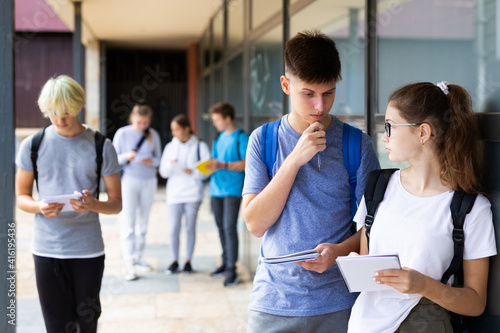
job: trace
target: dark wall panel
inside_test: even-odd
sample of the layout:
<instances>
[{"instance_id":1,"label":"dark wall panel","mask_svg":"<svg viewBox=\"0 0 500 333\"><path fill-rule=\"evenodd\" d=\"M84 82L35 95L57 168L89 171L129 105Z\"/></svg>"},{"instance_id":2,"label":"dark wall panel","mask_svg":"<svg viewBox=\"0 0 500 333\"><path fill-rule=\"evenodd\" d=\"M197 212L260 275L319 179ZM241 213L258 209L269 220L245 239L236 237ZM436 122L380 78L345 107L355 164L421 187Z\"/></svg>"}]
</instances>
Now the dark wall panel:
<instances>
[{"instance_id":1,"label":"dark wall panel","mask_svg":"<svg viewBox=\"0 0 500 333\"><path fill-rule=\"evenodd\" d=\"M36 103L38 98L39 93L44 83L51 77L55 75L65 74L71 76L73 74L72 51L72 34L68 33L53 33L49 34L41 33L18 33L17 36L15 56L16 60L16 84L16 127L42 127L50 123L48 120L43 117Z\"/></svg>"}]
</instances>

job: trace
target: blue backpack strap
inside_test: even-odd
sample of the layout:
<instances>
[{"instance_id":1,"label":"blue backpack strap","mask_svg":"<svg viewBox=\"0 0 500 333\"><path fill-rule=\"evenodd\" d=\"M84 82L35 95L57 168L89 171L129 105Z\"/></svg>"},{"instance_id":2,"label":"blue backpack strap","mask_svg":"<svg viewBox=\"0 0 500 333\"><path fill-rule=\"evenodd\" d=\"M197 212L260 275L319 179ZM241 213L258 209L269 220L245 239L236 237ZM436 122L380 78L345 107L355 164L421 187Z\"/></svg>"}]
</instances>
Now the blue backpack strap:
<instances>
[{"instance_id":1,"label":"blue backpack strap","mask_svg":"<svg viewBox=\"0 0 500 333\"><path fill-rule=\"evenodd\" d=\"M357 169L359 168L361 160L361 137L362 131L346 123L343 123L343 155L344 165L349 174L350 192L350 204L351 218L353 219L357 209L357 202L355 192L357 181Z\"/></svg>"},{"instance_id":2,"label":"blue backpack strap","mask_svg":"<svg viewBox=\"0 0 500 333\"><path fill-rule=\"evenodd\" d=\"M272 179L273 175L272 176L273 167L275 163L276 159L278 143L278 130L281 122L281 118L277 120L269 123L265 123L262 127L260 148L261 154L261 159L266 166L268 171L268 176L270 180Z\"/></svg>"}]
</instances>

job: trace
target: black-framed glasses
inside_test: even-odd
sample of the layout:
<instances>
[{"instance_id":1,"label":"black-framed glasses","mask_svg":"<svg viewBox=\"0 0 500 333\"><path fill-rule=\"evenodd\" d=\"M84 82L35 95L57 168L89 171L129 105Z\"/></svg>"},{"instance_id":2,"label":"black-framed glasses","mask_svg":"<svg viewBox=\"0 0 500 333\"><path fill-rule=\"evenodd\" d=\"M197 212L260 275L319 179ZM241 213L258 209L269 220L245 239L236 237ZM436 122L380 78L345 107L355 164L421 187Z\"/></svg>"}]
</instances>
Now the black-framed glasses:
<instances>
[{"instance_id":1,"label":"black-framed glasses","mask_svg":"<svg viewBox=\"0 0 500 333\"><path fill-rule=\"evenodd\" d=\"M393 124L386 122L385 123L385 133L388 138L391 136L391 131L392 127L403 126L418 126L423 124L426 122L422 123L409 123ZM434 137L434 135L431 131L431 137Z\"/></svg>"},{"instance_id":2,"label":"black-framed glasses","mask_svg":"<svg viewBox=\"0 0 500 333\"><path fill-rule=\"evenodd\" d=\"M391 136L391 131L392 127L403 126L415 126L420 124L413 123L409 123L393 124L386 122L385 123L385 133L388 138Z\"/></svg>"}]
</instances>

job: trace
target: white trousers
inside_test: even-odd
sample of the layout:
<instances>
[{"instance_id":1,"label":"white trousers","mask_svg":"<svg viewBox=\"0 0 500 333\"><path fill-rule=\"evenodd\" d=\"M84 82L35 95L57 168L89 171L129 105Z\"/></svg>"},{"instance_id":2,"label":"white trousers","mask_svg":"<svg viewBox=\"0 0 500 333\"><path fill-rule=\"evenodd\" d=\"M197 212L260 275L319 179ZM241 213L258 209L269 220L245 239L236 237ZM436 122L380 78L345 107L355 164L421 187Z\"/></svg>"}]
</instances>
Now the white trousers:
<instances>
[{"instance_id":1,"label":"white trousers","mask_svg":"<svg viewBox=\"0 0 500 333\"><path fill-rule=\"evenodd\" d=\"M157 189L158 182L156 177L148 179L140 179L124 175L122 179L122 210L120 214L120 227L121 235L122 255L127 264L131 265L135 262L141 260L145 245L145 240L147 229L149 214L154 200L154 196Z\"/></svg>"}]
</instances>

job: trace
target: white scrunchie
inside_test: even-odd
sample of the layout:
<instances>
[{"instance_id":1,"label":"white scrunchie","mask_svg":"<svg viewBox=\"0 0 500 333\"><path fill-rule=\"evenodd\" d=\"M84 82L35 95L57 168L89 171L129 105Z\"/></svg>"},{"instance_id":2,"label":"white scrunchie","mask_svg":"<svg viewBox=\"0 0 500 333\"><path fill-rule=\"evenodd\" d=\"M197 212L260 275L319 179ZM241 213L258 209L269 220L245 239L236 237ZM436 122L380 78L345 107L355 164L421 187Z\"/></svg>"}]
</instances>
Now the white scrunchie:
<instances>
[{"instance_id":1,"label":"white scrunchie","mask_svg":"<svg viewBox=\"0 0 500 333\"><path fill-rule=\"evenodd\" d=\"M449 94L448 83L449 82L443 81L440 82L436 84L442 91L445 95L448 95Z\"/></svg>"}]
</instances>

